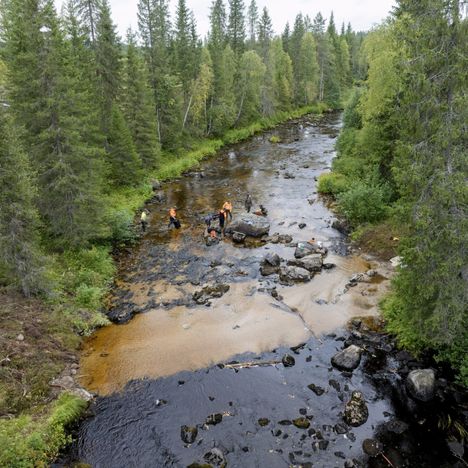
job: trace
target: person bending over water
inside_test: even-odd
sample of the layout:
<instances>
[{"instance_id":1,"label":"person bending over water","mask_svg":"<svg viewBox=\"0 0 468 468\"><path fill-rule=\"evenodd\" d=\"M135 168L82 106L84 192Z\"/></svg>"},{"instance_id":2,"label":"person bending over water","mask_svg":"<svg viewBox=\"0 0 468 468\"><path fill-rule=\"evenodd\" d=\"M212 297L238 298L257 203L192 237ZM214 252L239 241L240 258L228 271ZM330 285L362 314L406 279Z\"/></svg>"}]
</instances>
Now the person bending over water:
<instances>
[{"instance_id":1,"label":"person bending over water","mask_svg":"<svg viewBox=\"0 0 468 468\"><path fill-rule=\"evenodd\" d=\"M180 222L177 218L177 212L175 207L172 207L169 211L169 223L168 228L171 228L169 227L174 226L174 228L179 229L181 226Z\"/></svg>"}]
</instances>

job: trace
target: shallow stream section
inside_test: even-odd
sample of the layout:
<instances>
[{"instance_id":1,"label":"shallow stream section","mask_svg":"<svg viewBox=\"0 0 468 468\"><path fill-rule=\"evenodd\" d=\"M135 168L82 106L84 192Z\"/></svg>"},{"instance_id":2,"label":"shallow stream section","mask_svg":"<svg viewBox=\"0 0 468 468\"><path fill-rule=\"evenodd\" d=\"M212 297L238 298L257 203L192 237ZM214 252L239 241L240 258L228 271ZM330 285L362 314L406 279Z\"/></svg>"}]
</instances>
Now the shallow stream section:
<instances>
[{"instance_id":1,"label":"shallow stream section","mask_svg":"<svg viewBox=\"0 0 468 468\"><path fill-rule=\"evenodd\" d=\"M349 250L345 237L332 227L334 216L327 202L316 194L316 178L331 167L335 140L341 125L340 115L332 114L320 118L311 116L290 123L231 148L204 162L200 169L163 185L149 206L150 226L138 245L120 254L118 279L109 302L109 315L119 323L98 330L86 343L81 359L81 384L100 395L91 406L89 417L83 421L70 456L95 468L218 466L249 468L375 466L447 466L437 439L400 420L406 415L394 405L390 381L399 387L398 363L382 349L394 349L393 345L377 338L360 345L367 351L360 366L353 372L341 372L331 365L331 359L351 339L344 326L355 316L376 316L381 295L388 289L392 268L389 264ZM251 193L256 209L260 203L267 208L272 233L293 236L290 244L255 241L237 245L226 239L208 248L203 240L203 217L218 210L226 199L233 201L234 218L242 213L245 194ZM291 286L281 285L277 275L262 277L258 268L267 253L276 253L285 261L294 259L294 243L313 238L329 249L325 262L335 265L316 274L310 282ZM355 428L344 423L345 406L355 389L361 392L368 408L368 421ZM227 293L202 305L196 304L191 296L204 285L217 283L229 286ZM384 456L367 457L363 453L362 442L379 434L386 442ZM175 204L182 222L180 231L167 228L167 210ZM276 144L269 142L273 134L282 140ZM362 337L361 331L354 331L356 338Z\"/></svg>"}]
</instances>

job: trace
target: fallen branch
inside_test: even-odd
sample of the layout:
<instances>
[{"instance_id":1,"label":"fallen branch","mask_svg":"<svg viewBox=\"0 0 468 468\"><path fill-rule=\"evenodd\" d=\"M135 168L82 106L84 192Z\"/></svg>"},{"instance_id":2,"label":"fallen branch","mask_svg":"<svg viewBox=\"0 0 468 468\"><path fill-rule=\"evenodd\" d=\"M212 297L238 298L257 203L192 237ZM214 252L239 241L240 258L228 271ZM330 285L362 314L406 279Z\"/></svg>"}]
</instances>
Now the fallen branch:
<instances>
[{"instance_id":1,"label":"fallen branch","mask_svg":"<svg viewBox=\"0 0 468 468\"><path fill-rule=\"evenodd\" d=\"M237 369L244 368L249 368L274 365L281 363L281 361L276 360L272 360L270 361L250 361L241 363L227 364L223 364L223 368Z\"/></svg>"}]
</instances>

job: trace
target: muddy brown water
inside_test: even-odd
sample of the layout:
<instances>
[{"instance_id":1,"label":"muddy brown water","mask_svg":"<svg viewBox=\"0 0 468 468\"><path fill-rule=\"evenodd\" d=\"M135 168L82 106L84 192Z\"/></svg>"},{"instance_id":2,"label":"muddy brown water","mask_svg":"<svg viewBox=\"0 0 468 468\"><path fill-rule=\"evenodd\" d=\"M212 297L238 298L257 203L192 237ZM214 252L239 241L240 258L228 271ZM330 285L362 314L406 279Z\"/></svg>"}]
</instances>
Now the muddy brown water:
<instances>
[{"instance_id":1,"label":"muddy brown water","mask_svg":"<svg viewBox=\"0 0 468 468\"><path fill-rule=\"evenodd\" d=\"M111 315L140 313L126 324L108 326L95 333L87 342L81 358L81 383L99 395L78 430L76 441L58 466L69 466L78 461L96 468L218 466L246 468L327 467L360 466L452 466L442 438L418 424L399 422L407 414L394 405L390 381L401 387L395 360L371 344L362 365L351 374L339 372L330 365L330 358L342 348L347 333L343 327L351 317L377 314L377 303L388 286L389 266L364 255L349 254L345 238L331 227L332 212L316 193L316 176L329 169L334 153L335 137L341 126L340 115L326 115L320 122L309 116L230 148L200 165L200 170L162 186L166 201L147 205L151 212L149 229L139 244L120 255L118 278L108 305ZM257 207L261 203L269 210L270 233L291 234L296 242L314 237L330 249L326 261L337 265L315 276L310 283L288 287L279 285L274 277L262 278L259 273L260 260L269 252L277 252L284 260L293 258L294 248L285 245L253 243L241 247L226 240L210 248L203 243L203 217L219 208L227 198L233 201L235 216L243 211L243 199L249 191ZM343 407L354 389L363 392L370 413L366 423L357 428L343 426ZM212 300L210 307L195 305L191 295L204 284L217 281L229 284L230 290L222 298ZM391 465L380 455L369 460L362 452L363 440L378 436L385 443L384 452ZM352 275L374 268L379 275L350 289L345 287ZM167 229L167 209L176 204L183 225L179 231ZM236 369L214 365L232 360L239 362L270 362L266 365ZM197 427L198 435L191 445L181 439L181 426ZM311 423L308 429L297 428L290 422L301 415ZM287 352L296 358L294 367L284 367L280 361ZM275 300L268 291L276 287L283 300ZM269 143L271 134L279 135L283 143ZM308 388L310 383L323 390L319 395ZM214 447L221 459L208 455ZM297 225L302 222L308 224L302 231ZM284 178L287 172L296 178ZM302 343L302 348L288 349Z\"/></svg>"}]
</instances>

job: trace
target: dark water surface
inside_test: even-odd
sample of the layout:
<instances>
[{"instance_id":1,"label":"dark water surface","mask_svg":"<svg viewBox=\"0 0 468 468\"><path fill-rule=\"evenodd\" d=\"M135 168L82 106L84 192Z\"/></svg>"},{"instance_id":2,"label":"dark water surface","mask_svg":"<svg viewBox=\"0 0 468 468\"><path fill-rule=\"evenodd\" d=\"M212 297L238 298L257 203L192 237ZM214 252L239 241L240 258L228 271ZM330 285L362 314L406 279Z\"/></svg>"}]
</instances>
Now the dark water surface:
<instances>
[{"instance_id":1,"label":"dark water surface","mask_svg":"<svg viewBox=\"0 0 468 468\"><path fill-rule=\"evenodd\" d=\"M378 301L388 286L389 265L358 255L348 255L344 237L330 226L334 215L317 196L315 178L329 167L334 156L333 145L341 124L339 115L328 115L320 123L312 117L286 124L271 132L235 146L202 164L201 171L163 185L164 201L150 203L150 228L140 244L120 257L119 276L109 305L112 316L139 313L126 325L112 325L97 332L86 344L81 364L82 384L101 395L91 407L92 415L81 424L71 457L97 468L144 467L186 467L193 463L209 463L204 456L217 447L224 460L209 462L214 466L270 468L296 466L343 467L346 459L355 459L356 466L452 466L441 442L414 426L401 424L394 418L405 419L405 412L393 405L392 389L379 384L381 375L398 386L398 363L371 344L359 368L350 375L332 368L330 358L343 347L346 323L352 316L376 315ZM335 263L337 268L317 274L310 283L290 287L278 285L277 278L264 278L259 275L259 264L265 253L276 252L284 259L293 259L294 248L279 244L257 243L239 247L227 240L208 248L203 243L203 215L218 209L227 198L233 200L235 217L241 210L246 192L268 209L272 233L291 234L296 242L314 237L330 249L327 261ZM343 410L353 390L362 391L369 410L368 422L357 428L343 426ZM208 307L195 305L191 295L203 284L215 281L230 284L229 292ZM369 461L362 453L362 441L377 435L386 441L385 452L388 462L380 455ZM346 290L350 276L373 268L378 270L378 279ZM179 231L168 231L166 213L171 204L177 206L184 227ZM193 445L185 444L181 437L181 426L197 427L198 434ZM251 363L245 368L215 366L233 359ZM311 423L307 429L296 428L290 421L303 416ZM287 352L295 358L295 366L285 367L280 361ZM276 287L283 300L275 300L267 290ZM268 141L272 133L280 136L283 142L275 145ZM318 395L307 387L311 383L321 388ZM302 343L303 347L293 351L288 348ZM258 423L261 418L269 419L264 427ZM302 222L308 224L302 231L297 224Z\"/></svg>"}]
</instances>

